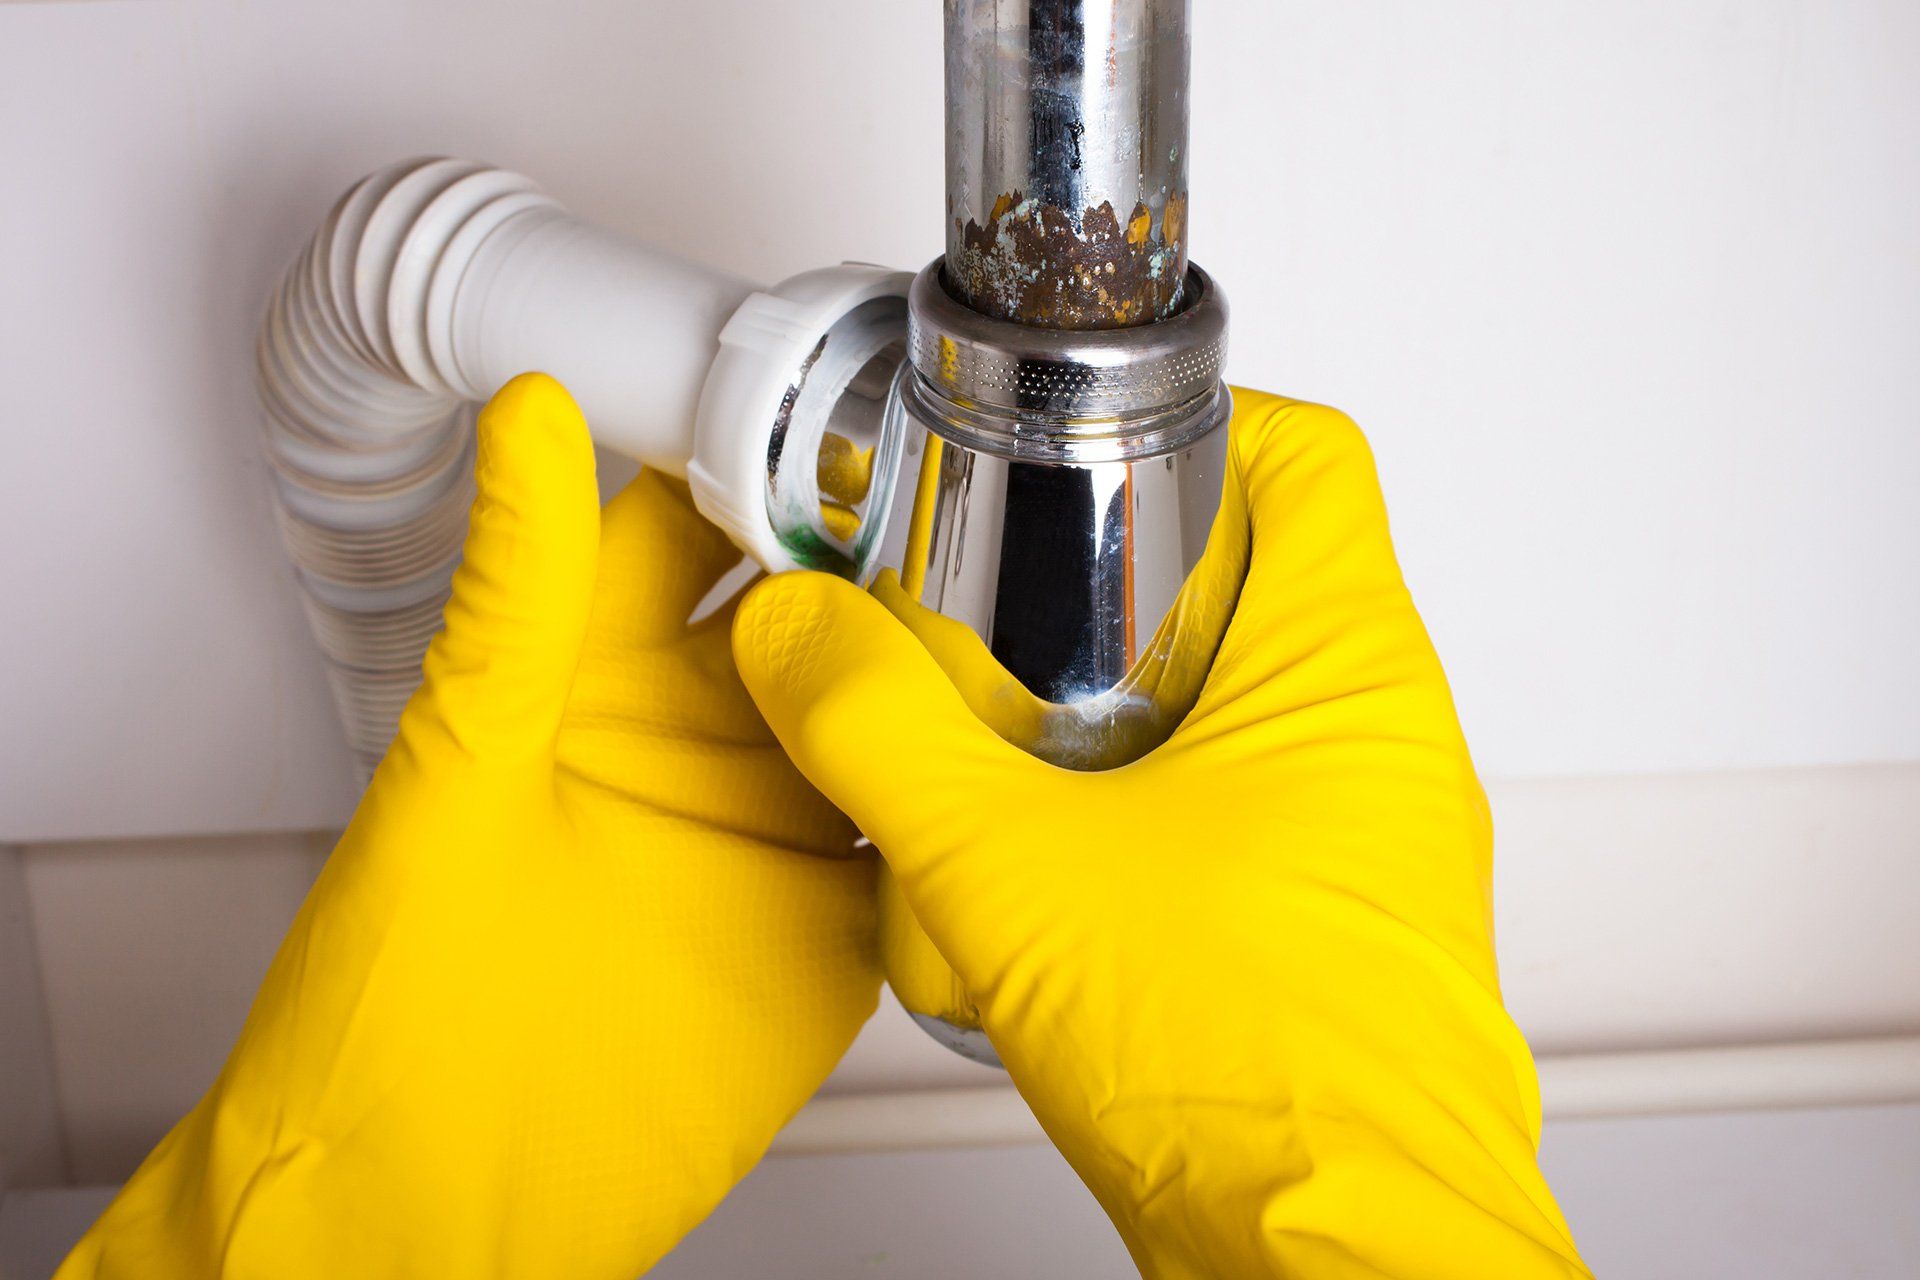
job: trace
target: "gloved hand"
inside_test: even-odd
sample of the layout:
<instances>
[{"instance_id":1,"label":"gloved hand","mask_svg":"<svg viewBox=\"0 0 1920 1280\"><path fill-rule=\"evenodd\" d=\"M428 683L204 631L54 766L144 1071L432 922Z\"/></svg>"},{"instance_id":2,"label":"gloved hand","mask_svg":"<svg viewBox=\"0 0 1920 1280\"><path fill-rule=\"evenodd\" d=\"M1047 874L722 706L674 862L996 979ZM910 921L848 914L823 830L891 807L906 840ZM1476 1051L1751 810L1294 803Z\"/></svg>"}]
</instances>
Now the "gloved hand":
<instances>
[{"instance_id":1,"label":"gloved hand","mask_svg":"<svg viewBox=\"0 0 1920 1280\"><path fill-rule=\"evenodd\" d=\"M1207 557L1246 562L1245 584L1198 705L1166 744L1133 765L1081 774L1042 763L995 735L991 722L1036 712L1002 677L997 691L986 651L891 588L882 601L821 574L779 575L752 590L735 620L735 656L748 687L796 763L880 847L913 913L958 975L1011 1076L1047 1132L1111 1215L1143 1273L1153 1278L1584 1276L1586 1272L1535 1161L1540 1119L1532 1060L1500 1001L1491 931L1489 817L1439 665L1401 579L1366 443L1335 410L1239 391L1224 504Z\"/></svg>"},{"instance_id":2,"label":"gloved hand","mask_svg":"<svg viewBox=\"0 0 1920 1280\"><path fill-rule=\"evenodd\" d=\"M686 617L739 555L693 511L685 486L649 472L599 512L588 431L572 401L553 379L527 374L504 387L479 419L478 498L445 621L392 747L270 969L237 1045L213 1089L158 1147L61 1269L59 1279L548 1278L633 1280L710 1210L826 1075L877 1002L871 860L842 857L855 832L790 766L739 684L728 649L732 607L692 627Z\"/></svg>"}]
</instances>

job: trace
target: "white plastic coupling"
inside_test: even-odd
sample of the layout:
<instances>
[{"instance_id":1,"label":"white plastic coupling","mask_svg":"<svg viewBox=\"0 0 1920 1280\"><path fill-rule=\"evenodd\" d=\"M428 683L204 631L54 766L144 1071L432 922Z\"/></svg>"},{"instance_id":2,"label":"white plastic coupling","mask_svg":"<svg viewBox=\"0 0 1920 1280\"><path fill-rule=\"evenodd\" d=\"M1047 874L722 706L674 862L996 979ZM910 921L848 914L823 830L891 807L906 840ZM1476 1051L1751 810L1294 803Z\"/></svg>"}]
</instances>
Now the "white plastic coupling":
<instances>
[{"instance_id":1,"label":"white plastic coupling","mask_svg":"<svg viewBox=\"0 0 1920 1280\"><path fill-rule=\"evenodd\" d=\"M727 531L739 547L770 571L794 567L833 568L860 563L861 537L883 527L888 484L874 484L853 537L826 527L815 472L825 436L830 429L857 448L885 452L891 437L884 424L892 403L892 379L905 351L906 297L912 274L852 262L799 274L743 301L726 324L701 396L688 480L701 512Z\"/></svg>"}]
</instances>

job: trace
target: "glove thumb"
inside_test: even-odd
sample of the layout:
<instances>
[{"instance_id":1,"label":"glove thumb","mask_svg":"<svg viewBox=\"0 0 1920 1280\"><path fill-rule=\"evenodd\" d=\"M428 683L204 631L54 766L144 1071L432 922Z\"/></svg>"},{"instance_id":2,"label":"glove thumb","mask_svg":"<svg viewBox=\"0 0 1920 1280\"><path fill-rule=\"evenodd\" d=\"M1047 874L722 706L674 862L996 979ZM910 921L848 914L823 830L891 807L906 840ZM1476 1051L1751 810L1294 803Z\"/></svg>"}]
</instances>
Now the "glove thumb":
<instances>
[{"instance_id":1,"label":"glove thumb","mask_svg":"<svg viewBox=\"0 0 1920 1280\"><path fill-rule=\"evenodd\" d=\"M816 572L792 572L762 580L743 599L732 630L736 667L763 716L801 772L878 846L907 888L956 850L974 849L981 829L991 827L1038 762L1005 742L977 717L921 641L880 602L843 579Z\"/></svg>"},{"instance_id":2,"label":"glove thumb","mask_svg":"<svg viewBox=\"0 0 1920 1280\"><path fill-rule=\"evenodd\" d=\"M590 616L598 542L599 510L591 439L580 411L563 387L548 375L528 372L508 382L478 416L474 498L460 566L455 574L442 628L426 654L423 685L408 709L402 738L427 726L438 728L474 759L552 749Z\"/></svg>"}]
</instances>

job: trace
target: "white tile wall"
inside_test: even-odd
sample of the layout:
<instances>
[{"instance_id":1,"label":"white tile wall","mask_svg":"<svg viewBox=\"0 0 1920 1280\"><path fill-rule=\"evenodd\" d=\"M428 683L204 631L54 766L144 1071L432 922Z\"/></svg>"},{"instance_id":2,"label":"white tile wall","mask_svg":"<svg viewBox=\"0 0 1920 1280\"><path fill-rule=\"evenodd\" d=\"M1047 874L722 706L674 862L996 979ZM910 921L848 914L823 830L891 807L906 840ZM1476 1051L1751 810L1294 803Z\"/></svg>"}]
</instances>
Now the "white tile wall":
<instances>
[{"instance_id":1,"label":"white tile wall","mask_svg":"<svg viewBox=\"0 0 1920 1280\"><path fill-rule=\"evenodd\" d=\"M1910 1211L1920 1196L1920 1105L1565 1123L1549 1127L1543 1155L1546 1170L1588 1261L1607 1280L1908 1280L1920 1273L1920 1221ZM1033 1146L996 1150L768 1160L653 1274L655 1280L709 1280L760 1275L788 1280L848 1280L852 1277L970 1280L979 1276L1103 1280L1132 1274L1122 1247L1090 1197L1053 1149Z\"/></svg>"},{"instance_id":2,"label":"white tile wall","mask_svg":"<svg viewBox=\"0 0 1920 1280\"><path fill-rule=\"evenodd\" d=\"M1920 835L1920 765L1635 778L1501 783L1491 787L1500 834L1497 907L1507 1001L1538 1050L1549 1053L1920 1032L1920 951L1911 946L1912 852ZM37 845L22 848L10 883L0 862L0 912L8 890L28 895L71 1175L82 1181L120 1178L211 1082L243 1019L258 981L333 837L296 834ZM934 1047L887 1001L826 1087L836 1093L992 1084L1001 1076ZM30 1003L14 995L0 1012L33 1025ZM50 1151L43 1089L38 1150ZM35 1181L59 1180L43 1153ZM5 940L17 953L23 931L14 927ZM16 975L32 967L31 955L13 960Z\"/></svg>"},{"instance_id":3,"label":"white tile wall","mask_svg":"<svg viewBox=\"0 0 1920 1280\"><path fill-rule=\"evenodd\" d=\"M325 841L296 834L176 840L103 842L32 846L21 857L51 1026L51 1043L72 1174L77 1181L115 1181L125 1176L164 1130L210 1085L239 1030L255 988L316 872Z\"/></svg>"},{"instance_id":4,"label":"white tile wall","mask_svg":"<svg viewBox=\"0 0 1920 1280\"><path fill-rule=\"evenodd\" d=\"M1920 1105L1568 1123L1549 1127L1544 1157L1548 1174L1588 1261L1607 1280L1907 1280L1920 1273L1920 1223L1909 1210L1920 1197ZM765 1162L652 1274L649 1280L889 1280L972 1280L980 1276L1058 1280L1110 1280L1132 1274L1116 1235L1061 1158L1045 1145L1001 1149L773 1159ZM15 1195L0 1210L0 1280L46 1280L57 1260L106 1201L104 1190Z\"/></svg>"},{"instance_id":5,"label":"white tile wall","mask_svg":"<svg viewBox=\"0 0 1920 1280\"><path fill-rule=\"evenodd\" d=\"M0 1014L31 1019L31 1035L0 1037L0 1077L13 1093L13 1058L52 1050L36 1118L42 1146L56 1158L25 1165L12 1186L123 1179L171 1123L190 1108L216 1076L275 949L336 837L334 833L291 834L47 844L0 852L13 866L19 924L0 941L21 951L21 962L0 975L24 974L22 982L0 983ZM939 1049L887 997L826 1089L837 1094L896 1087L994 1084L1005 1076ZM0 919L8 918L8 863L0 859ZM60 1127L72 1157L71 1170L60 1156ZM60 1078L56 1103L51 1072Z\"/></svg>"},{"instance_id":6,"label":"white tile wall","mask_svg":"<svg viewBox=\"0 0 1920 1280\"><path fill-rule=\"evenodd\" d=\"M0 844L0 1195L10 1187L62 1181L67 1173L61 1146L42 986L31 930L30 907L19 850Z\"/></svg>"},{"instance_id":7,"label":"white tile wall","mask_svg":"<svg viewBox=\"0 0 1920 1280\"><path fill-rule=\"evenodd\" d=\"M38 1280L93 1212L98 1195L19 1196L22 1185L117 1182L214 1077L280 936L332 840L327 834L0 847L0 1110L15 1192L0 1211L0 1280ZM1790 1113L1550 1124L1544 1157L1555 1186L1600 1274L1647 1280L1786 1280L1798 1276L1898 1280L1920 1272L1920 1242L1902 1209L1920 1197L1920 1105ZM1811 927L1739 899L1753 888L1727 860L1764 849L1774 887L1796 883L1788 871L1803 863L1808 912L1844 911L1852 927L1826 930L1799 966L1815 978L1874 963L1886 944L1873 905L1820 880L1841 852L1883 886L1898 872L1892 856L1910 845L1911 775L1867 769L1821 779L1821 772L1673 780L1536 784L1498 788L1511 871L1551 857L1580 861L1593 896L1586 905L1559 903L1521 875L1521 898L1578 932L1613 911L1625 967L1646 975L1691 953L1682 922L1662 917L1661 838L1725 846L1700 861L1699 874L1724 873L1740 929L1721 919L1701 990L1737 993L1769 981L1767 937L1808 939ZM865 1156L786 1157L769 1161L656 1273L668 1280L763 1274L785 1277L1047 1275L1069 1280L1125 1274L1123 1253L1088 1196L1049 1148L1028 1147ZM841 1092L918 1083L980 1083L981 1070L932 1048L892 1009L882 1009L833 1084ZM1522 1006L1571 980L1536 928L1518 922L1506 934L1511 983ZM1902 999L1897 956L1878 984L1887 998ZM1602 1003L1607 988L1581 988L1581 1000ZM1593 860L1612 854L1615 876Z\"/></svg>"}]
</instances>

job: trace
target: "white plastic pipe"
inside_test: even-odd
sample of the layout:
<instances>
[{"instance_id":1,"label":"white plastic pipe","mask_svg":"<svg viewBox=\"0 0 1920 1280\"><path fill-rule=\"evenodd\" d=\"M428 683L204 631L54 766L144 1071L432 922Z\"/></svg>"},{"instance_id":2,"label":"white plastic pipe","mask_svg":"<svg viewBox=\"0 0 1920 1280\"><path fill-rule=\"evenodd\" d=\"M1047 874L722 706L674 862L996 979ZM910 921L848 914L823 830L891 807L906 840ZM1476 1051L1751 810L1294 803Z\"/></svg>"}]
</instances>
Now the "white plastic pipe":
<instances>
[{"instance_id":1,"label":"white plastic pipe","mask_svg":"<svg viewBox=\"0 0 1920 1280\"><path fill-rule=\"evenodd\" d=\"M296 567L352 747L369 771L388 743L438 619L464 532L470 485L471 406L520 371L543 368L566 381L604 441L652 465L684 473L702 384L729 316L754 291L751 283L583 225L521 176L462 159L404 161L366 177L336 204L272 300L258 345L258 378L283 538Z\"/></svg>"},{"instance_id":2,"label":"white plastic pipe","mask_svg":"<svg viewBox=\"0 0 1920 1280\"><path fill-rule=\"evenodd\" d=\"M600 443L656 468L683 475L693 452L698 401L724 325L756 286L731 275L697 265L552 210L511 221L485 240L469 265L455 316L454 348L470 394L479 399L527 368L549 372L570 388Z\"/></svg>"},{"instance_id":3,"label":"white plastic pipe","mask_svg":"<svg viewBox=\"0 0 1920 1280\"><path fill-rule=\"evenodd\" d=\"M769 289L578 221L523 177L473 161L441 158L405 161L367 176L337 203L273 296L257 345L258 381L282 531L355 753L368 772L387 746L438 621L462 540L470 495L472 407L518 373L536 369L558 376L580 404L597 441L649 466L691 478L702 510L766 567L785 567L786 544L770 523L766 490L770 439L812 445L855 372L903 332L906 275L855 263L803 274Z\"/></svg>"}]
</instances>

